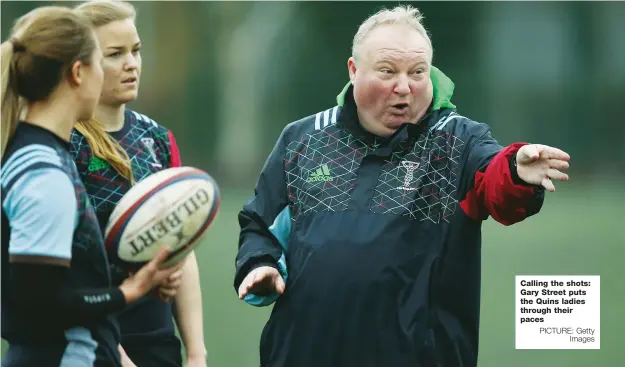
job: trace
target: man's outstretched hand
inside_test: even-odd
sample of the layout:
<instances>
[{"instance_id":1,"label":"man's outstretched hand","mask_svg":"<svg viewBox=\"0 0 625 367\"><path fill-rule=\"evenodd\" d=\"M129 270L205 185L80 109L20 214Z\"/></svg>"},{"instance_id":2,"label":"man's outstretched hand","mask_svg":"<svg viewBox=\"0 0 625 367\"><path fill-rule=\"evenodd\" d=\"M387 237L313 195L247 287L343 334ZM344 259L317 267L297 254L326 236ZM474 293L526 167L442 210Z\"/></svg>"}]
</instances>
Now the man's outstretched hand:
<instances>
[{"instance_id":1,"label":"man's outstretched hand","mask_svg":"<svg viewBox=\"0 0 625 367\"><path fill-rule=\"evenodd\" d=\"M278 270L270 266L261 266L251 271L244 279L238 290L239 298L244 299L249 293L258 294L258 295L268 293L270 294L276 292L281 295L282 295L285 289L285 284L283 279Z\"/></svg>"},{"instance_id":2,"label":"man's outstretched hand","mask_svg":"<svg viewBox=\"0 0 625 367\"><path fill-rule=\"evenodd\" d=\"M559 149L545 145L535 144L522 146L517 153L517 171L519 178L530 184L541 185L548 191L553 192L556 190L552 180L556 180L565 181L569 179L568 175L561 171L568 169L570 157L567 153Z\"/></svg>"}]
</instances>

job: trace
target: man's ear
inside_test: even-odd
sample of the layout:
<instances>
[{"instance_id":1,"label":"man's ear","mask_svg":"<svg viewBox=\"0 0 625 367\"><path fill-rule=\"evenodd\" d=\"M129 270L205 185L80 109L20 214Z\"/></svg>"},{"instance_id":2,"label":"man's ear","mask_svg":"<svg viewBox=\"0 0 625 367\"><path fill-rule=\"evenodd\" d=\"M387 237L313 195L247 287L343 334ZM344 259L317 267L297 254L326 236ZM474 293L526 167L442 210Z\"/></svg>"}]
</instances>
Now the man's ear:
<instances>
[{"instance_id":1,"label":"man's ear","mask_svg":"<svg viewBox=\"0 0 625 367\"><path fill-rule=\"evenodd\" d=\"M355 58L353 56L348 59L348 63L347 63L350 80L352 83L353 85L355 80L357 69Z\"/></svg>"},{"instance_id":2,"label":"man's ear","mask_svg":"<svg viewBox=\"0 0 625 367\"><path fill-rule=\"evenodd\" d=\"M81 61L78 60L73 63L70 68L68 78L69 76L69 82L72 87L78 87L82 84L84 76L84 66Z\"/></svg>"}]
</instances>

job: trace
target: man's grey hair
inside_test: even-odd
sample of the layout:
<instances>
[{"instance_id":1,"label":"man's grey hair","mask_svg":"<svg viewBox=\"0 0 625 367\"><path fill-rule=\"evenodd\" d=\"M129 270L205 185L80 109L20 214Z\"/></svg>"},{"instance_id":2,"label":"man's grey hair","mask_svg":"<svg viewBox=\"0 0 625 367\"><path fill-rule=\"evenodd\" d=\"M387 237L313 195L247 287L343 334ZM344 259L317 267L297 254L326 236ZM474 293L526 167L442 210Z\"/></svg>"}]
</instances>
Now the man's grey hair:
<instances>
[{"instance_id":1,"label":"man's grey hair","mask_svg":"<svg viewBox=\"0 0 625 367\"><path fill-rule=\"evenodd\" d=\"M357 50L372 30L381 25L407 25L412 27L426 39L430 46L433 55L433 47L428 33L422 23L423 17L422 13L416 8L409 5L403 5L390 9L383 9L372 15L362 23L354 37L352 47L352 55L355 59L357 55Z\"/></svg>"}]
</instances>

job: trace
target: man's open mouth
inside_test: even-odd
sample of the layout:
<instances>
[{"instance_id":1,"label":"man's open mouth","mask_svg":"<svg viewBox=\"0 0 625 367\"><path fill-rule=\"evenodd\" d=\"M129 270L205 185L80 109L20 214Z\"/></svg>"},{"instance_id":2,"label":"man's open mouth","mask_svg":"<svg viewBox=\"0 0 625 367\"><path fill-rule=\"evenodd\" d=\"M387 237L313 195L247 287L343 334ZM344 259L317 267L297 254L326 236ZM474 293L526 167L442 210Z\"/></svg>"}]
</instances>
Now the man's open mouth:
<instances>
[{"instance_id":1,"label":"man's open mouth","mask_svg":"<svg viewBox=\"0 0 625 367\"><path fill-rule=\"evenodd\" d=\"M392 105L393 113L396 114L403 114L407 112L409 105L408 103L400 103Z\"/></svg>"}]
</instances>

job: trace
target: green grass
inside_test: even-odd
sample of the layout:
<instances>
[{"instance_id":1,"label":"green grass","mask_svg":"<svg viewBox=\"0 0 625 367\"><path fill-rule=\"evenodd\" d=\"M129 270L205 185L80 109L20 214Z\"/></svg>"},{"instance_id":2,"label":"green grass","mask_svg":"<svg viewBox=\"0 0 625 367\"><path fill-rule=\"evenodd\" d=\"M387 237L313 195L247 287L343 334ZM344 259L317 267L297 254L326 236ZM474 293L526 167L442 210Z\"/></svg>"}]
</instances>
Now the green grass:
<instances>
[{"instance_id":1,"label":"green grass","mask_svg":"<svg viewBox=\"0 0 625 367\"><path fill-rule=\"evenodd\" d=\"M544 208L540 214L518 225L505 227L490 220L484 224L482 305L479 367L606 367L625 366L625 317L622 311L625 307L625 252L624 219L622 208L625 198L624 184L585 186L563 183L558 186L558 192L548 195ZM210 367L258 367L258 344L262 328L270 313L270 308L257 308L249 306L238 300L232 285L238 234L237 214L247 194L225 191L220 213L197 252L201 275L204 306L204 323ZM601 276L601 350L552 350L538 351L514 349L514 277L519 274L554 275L571 275L596 274Z\"/></svg>"},{"instance_id":2,"label":"green grass","mask_svg":"<svg viewBox=\"0 0 625 367\"><path fill-rule=\"evenodd\" d=\"M602 367L625 366L625 317L622 311L625 307L625 232L623 228L625 224L621 203L625 202L625 191L622 184L613 186L577 187L570 188L569 184L558 184L559 191L549 195L540 214L520 224L506 228L490 221L484 225L483 252L482 320L481 324L480 367L528 367L560 367ZM514 350L514 277L521 274L550 275L601 275L601 350Z\"/></svg>"}]
</instances>

